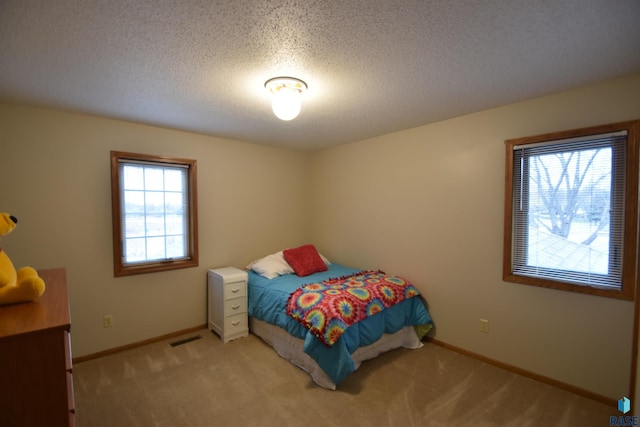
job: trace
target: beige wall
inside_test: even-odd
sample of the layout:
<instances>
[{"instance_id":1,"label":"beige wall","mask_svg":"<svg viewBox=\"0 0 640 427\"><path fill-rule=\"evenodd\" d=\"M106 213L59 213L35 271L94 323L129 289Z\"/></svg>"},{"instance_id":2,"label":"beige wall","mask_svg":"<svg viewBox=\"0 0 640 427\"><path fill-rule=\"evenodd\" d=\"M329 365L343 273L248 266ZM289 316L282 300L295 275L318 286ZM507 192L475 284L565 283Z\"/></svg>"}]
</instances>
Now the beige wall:
<instances>
[{"instance_id":1,"label":"beige wall","mask_svg":"<svg viewBox=\"0 0 640 427\"><path fill-rule=\"evenodd\" d=\"M329 258L364 268L377 268L407 276L425 293L436 324L436 338L453 345L616 399L628 393L634 305L630 302L502 282L502 258L504 170L504 143L506 139L640 118L640 75L629 78L511 105L317 152L313 156L312 179L313 240ZM480 318L490 320L489 334L479 332Z\"/></svg>"},{"instance_id":2,"label":"beige wall","mask_svg":"<svg viewBox=\"0 0 640 427\"><path fill-rule=\"evenodd\" d=\"M307 171L310 155L296 152L89 116L0 104L0 211L10 212L19 218L18 227L0 241L16 266L30 265L38 268L67 267L70 291L73 353L77 357L132 343L206 323L206 268L233 265L242 267L252 259L285 247L304 243L308 237ZM198 164L199 241L200 267L120 278L113 278L110 172L110 149L196 159ZM113 314L114 326L108 330L102 327L102 316Z\"/></svg>"},{"instance_id":3,"label":"beige wall","mask_svg":"<svg viewBox=\"0 0 640 427\"><path fill-rule=\"evenodd\" d=\"M409 277L426 295L437 326L437 339L614 399L628 393L633 313L632 303L628 302L506 283L501 280L505 139L640 118L640 75L624 79L491 110L308 154L78 114L0 104L0 211L10 211L21 219L18 228L0 242L17 266L30 265L40 268L67 266L71 298L74 356L86 355L206 323L205 278L206 268L228 265L243 266L252 259L288 246L312 242L330 259L361 268L379 268ZM109 150L119 150L198 159L200 266L196 268L121 278L113 278ZM490 334L479 333L479 318L490 320ZM102 328L102 315L113 314L114 328Z\"/></svg>"}]
</instances>

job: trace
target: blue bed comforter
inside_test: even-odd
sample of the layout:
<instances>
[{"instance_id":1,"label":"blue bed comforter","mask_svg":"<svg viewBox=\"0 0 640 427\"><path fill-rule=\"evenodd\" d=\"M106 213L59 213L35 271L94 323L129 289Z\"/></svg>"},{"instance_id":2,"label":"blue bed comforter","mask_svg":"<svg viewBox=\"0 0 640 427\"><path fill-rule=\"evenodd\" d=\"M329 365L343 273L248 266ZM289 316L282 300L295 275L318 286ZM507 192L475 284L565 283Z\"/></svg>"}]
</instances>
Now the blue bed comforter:
<instances>
[{"instance_id":1,"label":"blue bed comforter","mask_svg":"<svg viewBox=\"0 0 640 427\"><path fill-rule=\"evenodd\" d=\"M432 320L421 298L417 297L408 299L349 327L334 346L327 347L296 320L287 315L286 310L287 301L290 294L303 285L356 273L360 270L333 263L328 266L329 270L304 277L300 277L294 274L280 276L270 280L250 270L248 292L248 308L249 316L283 328L290 334L305 341L303 351L314 359L318 364L337 385L356 369L351 355L357 348L371 344L381 338L383 334L395 333L405 326L422 325L432 325Z\"/></svg>"}]
</instances>

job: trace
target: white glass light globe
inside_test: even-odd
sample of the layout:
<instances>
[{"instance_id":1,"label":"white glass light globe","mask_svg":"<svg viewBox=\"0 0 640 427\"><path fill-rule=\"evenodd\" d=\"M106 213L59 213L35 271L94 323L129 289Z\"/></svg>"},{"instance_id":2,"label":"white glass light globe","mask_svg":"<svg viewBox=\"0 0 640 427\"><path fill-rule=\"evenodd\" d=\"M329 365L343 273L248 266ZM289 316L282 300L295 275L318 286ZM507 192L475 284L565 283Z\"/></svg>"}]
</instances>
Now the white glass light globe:
<instances>
[{"instance_id":1,"label":"white glass light globe","mask_svg":"<svg viewBox=\"0 0 640 427\"><path fill-rule=\"evenodd\" d=\"M301 99L303 94L307 89L307 84L302 80L292 77L276 77L265 81L265 87L269 93L273 96L272 101L272 109L276 117L284 121L288 121L297 117L301 109Z\"/></svg>"},{"instance_id":2,"label":"white glass light globe","mask_svg":"<svg viewBox=\"0 0 640 427\"><path fill-rule=\"evenodd\" d=\"M274 96L272 102L272 109L275 115L280 119L284 121L288 121L297 117L301 109L301 93L297 90L292 90L285 87L281 87Z\"/></svg>"}]
</instances>

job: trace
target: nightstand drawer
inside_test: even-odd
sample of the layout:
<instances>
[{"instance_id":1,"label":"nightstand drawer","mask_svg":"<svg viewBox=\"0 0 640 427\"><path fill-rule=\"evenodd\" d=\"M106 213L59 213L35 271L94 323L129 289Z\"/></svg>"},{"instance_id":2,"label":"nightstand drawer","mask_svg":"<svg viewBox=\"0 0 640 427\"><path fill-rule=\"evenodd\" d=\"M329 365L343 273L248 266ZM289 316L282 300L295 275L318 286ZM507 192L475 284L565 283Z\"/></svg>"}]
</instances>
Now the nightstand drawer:
<instances>
[{"instance_id":1,"label":"nightstand drawer","mask_svg":"<svg viewBox=\"0 0 640 427\"><path fill-rule=\"evenodd\" d=\"M246 313L240 313L242 314L237 314L225 318L224 325L224 332L225 336L233 336L234 334L243 332L248 329L248 319Z\"/></svg>"},{"instance_id":2,"label":"nightstand drawer","mask_svg":"<svg viewBox=\"0 0 640 427\"><path fill-rule=\"evenodd\" d=\"M224 310L225 317L227 317L247 312L247 299L243 297L244 298L237 298L225 301Z\"/></svg>"},{"instance_id":3,"label":"nightstand drawer","mask_svg":"<svg viewBox=\"0 0 640 427\"><path fill-rule=\"evenodd\" d=\"M224 285L224 299L227 300L240 297L246 297L246 282L236 282L232 283L228 283Z\"/></svg>"}]
</instances>

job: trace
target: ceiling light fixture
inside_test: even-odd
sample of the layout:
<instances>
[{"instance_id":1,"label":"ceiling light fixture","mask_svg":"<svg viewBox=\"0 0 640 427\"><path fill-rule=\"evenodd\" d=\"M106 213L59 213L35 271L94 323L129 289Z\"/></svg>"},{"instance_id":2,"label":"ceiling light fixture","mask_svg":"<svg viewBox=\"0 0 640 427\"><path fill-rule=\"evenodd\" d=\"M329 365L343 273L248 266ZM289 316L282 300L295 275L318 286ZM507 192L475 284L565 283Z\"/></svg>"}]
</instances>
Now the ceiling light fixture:
<instances>
[{"instance_id":1,"label":"ceiling light fixture","mask_svg":"<svg viewBox=\"0 0 640 427\"><path fill-rule=\"evenodd\" d=\"M277 77L265 81L265 88L273 95L272 104L272 109L275 115L281 120L288 121L293 119L298 116L301 108L301 103L302 93L307 90L307 84L303 81L299 79L291 77Z\"/></svg>"}]
</instances>

